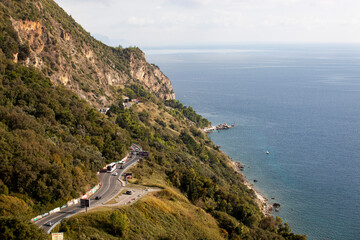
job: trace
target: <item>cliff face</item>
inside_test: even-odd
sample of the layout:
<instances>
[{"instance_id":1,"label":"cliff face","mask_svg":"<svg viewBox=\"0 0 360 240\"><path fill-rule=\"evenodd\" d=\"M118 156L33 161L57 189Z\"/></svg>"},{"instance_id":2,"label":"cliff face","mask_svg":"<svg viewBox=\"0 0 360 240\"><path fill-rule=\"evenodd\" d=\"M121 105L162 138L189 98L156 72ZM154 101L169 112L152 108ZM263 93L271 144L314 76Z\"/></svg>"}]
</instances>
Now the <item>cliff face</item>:
<instances>
[{"instance_id":1,"label":"cliff face","mask_svg":"<svg viewBox=\"0 0 360 240\"><path fill-rule=\"evenodd\" d=\"M117 88L122 88L127 84L139 83L147 90L151 91L161 98L166 100L176 98L170 80L155 66L147 63L144 53L137 48L129 48L125 49L109 47L96 40L51 0L30 0L26 3L36 6L32 9L33 16L29 19L19 18L11 14L17 4L9 1L3 5L4 9L9 11L9 16L13 29L17 33L19 43L27 49L25 57L17 51L13 53L14 61L38 68L56 84L61 84L73 90L80 96L95 106L103 106L108 105L117 99Z\"/></svg>"},{"instance_id":2,"label":"cliff face","mask_svg":"<svg viewBox=\"0 0 360 240\"><path fill-rule=\"evenodd\" d=\"M145 54L141 53L140 57L135 54L131 54L130 59L130 74L133 79L137 79L144 87L152 92L156 93L160 98L167 100L171 99L175 99L175 94L172 88L171 82L160 70L157 66L147 63L145 58Z\"/></svg>"}]
</instances>

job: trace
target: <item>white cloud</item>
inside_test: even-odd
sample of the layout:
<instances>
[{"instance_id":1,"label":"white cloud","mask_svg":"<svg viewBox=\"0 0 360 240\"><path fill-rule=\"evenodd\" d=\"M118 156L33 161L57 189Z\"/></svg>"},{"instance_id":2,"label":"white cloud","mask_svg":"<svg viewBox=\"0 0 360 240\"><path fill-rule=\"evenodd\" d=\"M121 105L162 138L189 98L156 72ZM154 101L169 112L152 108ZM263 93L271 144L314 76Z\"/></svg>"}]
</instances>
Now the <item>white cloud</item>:
<instances>
[{"instance_id":1,"label":"white cloud","mask_svg":"<svg viewBox=\"0 0 360 240\"><path fill-rule=\"evenodd\" d=\"M136 17L130 17L127 22L131 25L136 26L134 27L139 26L145 27L143 26L149 26L149 27L155 24L155 21L150 18Z\"/></svg>"},{"instance_id":2,"label":"white cloud","mask_svg":"<svg viewBox=\"0 0 360 240\"><path fill-rule=\"evenodd\" d=\"M217 1L213 0L136 0L128 1L106 0L55 0L90 32L105 35L113 39L125 39L129 42L140 46L159 45L183 45L205 43L229 43L271 41L280 42L284 41L295 42L345 42L349 41L360 42L360 19L357 14L360 7L360 1L356 0L230 0Z\"/></svg>"}]
</instances>

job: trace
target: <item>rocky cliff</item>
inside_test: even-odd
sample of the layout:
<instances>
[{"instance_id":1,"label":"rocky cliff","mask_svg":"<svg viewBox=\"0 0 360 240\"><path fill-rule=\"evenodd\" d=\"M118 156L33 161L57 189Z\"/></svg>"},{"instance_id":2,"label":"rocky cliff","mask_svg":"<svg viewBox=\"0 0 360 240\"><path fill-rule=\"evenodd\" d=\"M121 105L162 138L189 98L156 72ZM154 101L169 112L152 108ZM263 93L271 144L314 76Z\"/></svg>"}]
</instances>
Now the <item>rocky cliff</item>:
<instances>
[{"instance_id":1,"label":"rocky cliff","mask_svg":"<svg viewBox=\"0 0 360 240\"><path fill-rule=\"evenodd\" d=\"M28 66L33 66L39 69L49 77L54 84L61 84L71 89L92 104L99 107L108 105L117 99L117 89L130 84L139 83L147 90L166 100L176 98L170 81L156 66L148 63L145 58L145 54L139 48L111 48L93 38L52 0L27 0L27 4L31 7L28 14L17 17L13 14L9 14L12 27L18 38L19 48L13 54L14 62L20 62ZM7 12L16 12L17 1L4 1L2 8Z\"/></svg>"},{"instance_id":2,"label":"rocky cliff","mask_svg":"<svg viewBox=\"0 0 360 240\"><path fill-rule=\"evenodd\" d=\"M156 65L146 63L145 54L141 51L140 54L131 54L130 59L130 74L133 79L137 79L144 87L152 92L156 93L161 98L167 100L171 99L175 99L175 94L172 88L171 82L169 80L161 71Z\"/></svg>"}]
</instances>

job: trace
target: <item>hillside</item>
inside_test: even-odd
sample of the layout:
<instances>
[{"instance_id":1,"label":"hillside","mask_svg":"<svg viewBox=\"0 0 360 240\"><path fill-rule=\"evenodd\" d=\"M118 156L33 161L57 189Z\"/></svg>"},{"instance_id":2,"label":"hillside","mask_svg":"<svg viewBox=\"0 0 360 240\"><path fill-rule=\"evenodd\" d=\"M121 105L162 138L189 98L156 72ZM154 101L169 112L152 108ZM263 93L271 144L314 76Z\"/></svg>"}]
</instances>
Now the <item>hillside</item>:
<instances>
[{"instance_id":1,"label":"hillside","mask_svg":"<svg viewBox=\"0 0 360 240\"><path fill-rule=\"evenodd\" d=\"M0 40L1 44L7 47L2 50L8 58L27 66L33 66L40 70L56 85L62 84L74 91L81 97L97 107L109 106L115 99L118 89L128 84L140 83L145 89L156 94L161 99L173 99L175 95L170 81L160 70L157 66L147 63L143 52L136 47L124 49L120 47L116 48L109 47L96 40L69 16L52 0L27 1L2 1L1 8L1 24L6 29L3 36Z\"/></svg>"},{"instance_id":2,"label":"hillside","mask_svg":"<svg viewBox=\"0 0 360 240\"><path fill-rule=\"evenodd\" d=\"M283 224L280 218L264 217L254 199L254 193L245 186L242 176L234 170L229 158L217 148L199 128L210 124L190 107L185 107L175 99L170 82L156 66L147 63L142 52L136 48L125 49L108 47L95 40L51 0L5 1L0 2L1 13L0 20L2 30L0 38L0 239L46 239L44 233L28 220L32 217L61 205L85 192L98 183L96 172L106 163L120 160L126 153L132 142L138 143L151 154L132 169L134 175L133 184L161 187L162 191L150 194L133 205L124 207L96 209L87 214L80 214L65 221L58 227L70 239L245 239L304 239L305 237L293 234L287 224ZM140 99L140 103L124 109L123 96ZM96 107L110 106L110 110L105 114L100 113Z\"/></svg>"}]
</instances>

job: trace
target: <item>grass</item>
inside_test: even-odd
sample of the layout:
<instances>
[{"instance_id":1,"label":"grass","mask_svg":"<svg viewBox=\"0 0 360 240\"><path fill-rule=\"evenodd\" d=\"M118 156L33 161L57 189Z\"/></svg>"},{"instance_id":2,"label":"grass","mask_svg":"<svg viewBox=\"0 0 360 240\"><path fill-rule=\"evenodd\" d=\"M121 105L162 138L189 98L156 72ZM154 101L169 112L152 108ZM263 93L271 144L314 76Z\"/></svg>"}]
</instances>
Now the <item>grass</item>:
<instances>
[{"instance_id":1,"label":"grass","mask_svg":"<svg viewBox=\"0 0 360 240\"><path fill-rule=\"evenodd\" d=\"M106 232L109 216L116 209L126 214L129 220L129 226L125 235L127 239L185 239L224 239L215 219L203 210L189 203L187 199L175 189L169 187L159 192L151 193L139 200L131 206L125 206L114 208L103 208L99 211L90 212L86 214L80 214L64 222L59 230L64 231L67 238L78 239L76 238L91 239L99 239L95 236L100 236L104 239L119 239L114 236Z\"/></svg>"},{"instance_id":2,"label":"grass","mask_svg":"<svg viewBox=\"0 0 360 240\"><path fill-rule=\"evenodd\" d=\"M116 201L116 197L117 198L121 196L127 191L130 189L123 189L119 194L104 204L114 204L119 203Z\"/></svg>"},{"instance_id":3,"label":"grass","mask_svg":"<svg viewBox=\"0 0 360 240\"><path fill-rule=\"evenodd\" d=\"M151 187L166 188L167 186L165 179L165 177L166 177L164 173L154 168L153 170L152 168L153 173L150 175L142 176L141 179L134 178L133 181L144 186Z\"/></svg>"},{"instance_id":4,"label":"grass","mask_svg":"<svg viewBox=\"0 0 360 240\"><path fill-rule=\"evenodd\" d=\"M167 189L151 195L138 201L133 207L124 209L130 220L130 227L127 235L127 239L150 239L155 236L155 238L172 239L198 239L202 238L209 239L222 239L221 232L213 218L203 210L192 205L180 194L168 187ZM137 222L141 222L141 226L137 226Z\"/></svg>"},{"instance_id":5,"label":"grass","mask_svg":"<svg viewBox=\"0 0 360 240\"><path fill-rule=\"evenodd\" d=\"M126 186L129 188L137 189L144 190L148 188L145 186L134 184L129 182Z\"/></svg>"}]
</instances>

